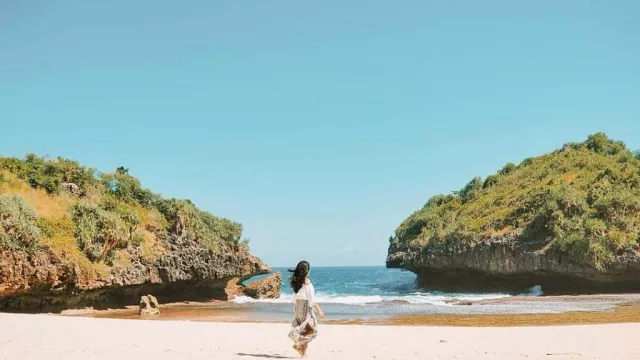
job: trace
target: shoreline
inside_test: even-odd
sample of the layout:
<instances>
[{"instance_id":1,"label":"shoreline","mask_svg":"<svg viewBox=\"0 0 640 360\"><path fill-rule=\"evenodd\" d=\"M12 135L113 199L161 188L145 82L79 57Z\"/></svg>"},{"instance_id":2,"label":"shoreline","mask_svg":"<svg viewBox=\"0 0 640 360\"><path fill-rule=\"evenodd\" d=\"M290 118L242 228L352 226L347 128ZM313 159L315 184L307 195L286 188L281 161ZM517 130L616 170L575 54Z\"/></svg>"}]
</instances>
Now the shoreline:
<instances>
[{"instance_id":1,"label":"shoreline","mask_svg":"<svg viewBox=\"0 0 640 360\"><path fill-rule=\"evenodd\" d=\"M606 309L593 311L572 311L552 313L434 313L360 317L355 316L351 319L332 319L330 314L322 323L337 325L414 326L419 325L442 326L481 327L532 326L632 323L640 323L640 294L608 295L589 295L546 297L517 297L477 301L471 304L453 305L461 309L470 306L478 306L499 304L518 305L542 302L569 302L578 304L600 301L610 304ZM209 302L188 302L161 304L161 314L144 317L138 314L137 306L129 306L123 309L98 310L86 309L64 311L56 316L120 319L126 320L216 322L225 323L289 323L288 307L272 305L238 304L227 301L213 301ZM265 305L267 310L277 309L280 311L265 311Z\"/></svg>"},{"instance_id":2,"label":"shoreline","mask_svg":"<svg viewBox=\"0 0 640 360\"><path fill-rule=\"evenodd\" d=\"M612 310L596 311L574 311L550 314L546 313L530 314L437 314L413 315L396 316L388 319L336 321L331 323L346 325L376 325L399 326L435 326L458 327L529 327L583 325L629 323L640 323L640 302L615 305Z\"/></svg>"}]
</instances>

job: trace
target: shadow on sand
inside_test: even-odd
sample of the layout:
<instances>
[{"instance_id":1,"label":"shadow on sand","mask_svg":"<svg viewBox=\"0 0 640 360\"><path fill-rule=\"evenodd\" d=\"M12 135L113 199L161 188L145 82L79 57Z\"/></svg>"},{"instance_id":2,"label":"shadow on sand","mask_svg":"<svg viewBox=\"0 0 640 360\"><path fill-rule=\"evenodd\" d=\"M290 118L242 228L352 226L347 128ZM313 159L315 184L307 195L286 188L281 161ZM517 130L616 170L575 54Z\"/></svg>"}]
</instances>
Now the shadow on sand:
<instances>
[{"instance_id":1,"label":"shadow on sand","mask_svg":"<svg viewBox=\"0 0 640 360\"><path fill-rule=\"evenodd\" d=\"M236 353L237 356L248 357L260 358L271 359L294 359L294 357L284 356L285 355L271 354L260 354L240 353Z\"/></svg>"}]
</instances>

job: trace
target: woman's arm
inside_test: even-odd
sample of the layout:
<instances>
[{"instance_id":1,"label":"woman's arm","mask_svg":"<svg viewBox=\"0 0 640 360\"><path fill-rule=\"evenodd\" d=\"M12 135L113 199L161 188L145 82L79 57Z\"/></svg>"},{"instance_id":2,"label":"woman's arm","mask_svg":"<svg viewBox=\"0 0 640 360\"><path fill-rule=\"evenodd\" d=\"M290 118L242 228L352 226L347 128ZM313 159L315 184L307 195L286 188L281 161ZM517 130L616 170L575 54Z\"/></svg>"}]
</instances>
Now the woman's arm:
<instances>
[{"instance_id":1,"label":"woman's arm","mask_svg":"<svg viewBox=\"0 0 640 360\"><path fill-rule=\"evenodd\" d=\"M317 311L320 318L324 318L324 313L320 307L317 303L315 297L315 290L311 282L307 279L306 283L307 285L307 298L312 307Z\"/></svg>"}]
</instances>

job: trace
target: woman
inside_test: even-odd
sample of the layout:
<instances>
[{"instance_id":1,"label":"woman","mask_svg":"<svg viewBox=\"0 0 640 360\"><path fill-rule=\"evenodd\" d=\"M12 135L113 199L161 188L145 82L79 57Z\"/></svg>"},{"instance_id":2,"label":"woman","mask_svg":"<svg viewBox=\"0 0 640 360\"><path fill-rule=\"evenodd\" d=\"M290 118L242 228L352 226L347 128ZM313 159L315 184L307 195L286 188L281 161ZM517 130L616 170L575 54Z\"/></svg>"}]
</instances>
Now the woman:
<instances>
[{"instance_id":1,"label":"woman","mask_svg":"<svg viewBox=\"0 0 640 360\"><path fill-rule=\"evenodd\" d=\"M313 310L316 310L320 318L325 317L323 312L315 300L315 291L313 286L308 277L310 271L310 267L308 261L302 261L297 264L295 270L288 270L293 273L290 279L290 284L294 292L293 300L294 304L294 313L295 317L292 323L292 328L288 336L294 341L294 348L301 356L305 356L308 344L317 336L318 330L317 318Z\"/></svg>"}]
</instances>

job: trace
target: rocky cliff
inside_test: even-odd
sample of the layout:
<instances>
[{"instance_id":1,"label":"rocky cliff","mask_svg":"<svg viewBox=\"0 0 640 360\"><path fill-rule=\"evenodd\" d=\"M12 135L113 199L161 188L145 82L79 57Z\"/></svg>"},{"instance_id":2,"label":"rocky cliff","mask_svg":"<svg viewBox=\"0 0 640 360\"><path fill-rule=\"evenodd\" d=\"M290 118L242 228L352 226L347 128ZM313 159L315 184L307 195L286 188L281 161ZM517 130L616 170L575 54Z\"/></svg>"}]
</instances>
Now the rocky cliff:
<instances>
[{"instance_id":1,"label":"rocky cliff","mask_svg":"<svg viewBox=\"0 0 640 360\"><path fill-rule=\"evenodd\" d=\"M68 160L49 160L28 156L25 160L0 158L0 311L58 311L89 306L100 308L137 304L141 295L154 294L160 302L191 300L228 299L225 288L231 280L239 281L268 272L269 268L249 252L246 242L240 241L241 225L199 210L190 201L165 199L142 188L137 180L122 168L114 175L94 175L93 171Z\"/></svg>"},{"instance_id":2,"label":"rocky cliff","mask_svg":"<svg viewBox=\"0 0 640 360\"><path fill-rule=\"evenodd\" d=\"M525 160L520 165L508 164L496 174L484 180L476 178L455 194L435 196L400 225L391 239L387 259L387 267L407 269L417 274L418 283L425 288L448 291L501 291L520 293L535 285L541 285L545 294L640 291L640 162L622 143L609 140L604 134L595 134L583 143L566 145L553 153Z\"/></svg>"},{"instance_id":3,"label":"rocky cliff","mask_svg":"<svg viewBox=\"0 0 640 360\"><path fill-rule=\"evenodd\" d=\"M246 250L228 247L215 252L203 247L191 239L174 236L168 241L171 250L154 261L149 261L136 255L136 249L128 249L132 260L127 264L118 264L107 269L104 274L99 274L93 279L86 279L78 265L64 260L48 249L43 249L31 254L7 249L0 250L0 311L55 312L71 308L93 307L98 308L116 307L134 304L139 301L141 295L149 293L155 295L161 303L188 300L228 300L225 290L227 282L233 279L237 281L268 272L269 268L256 257L249 254Z\"/></svg>"}]
</instances>

